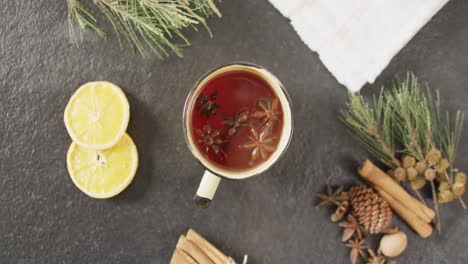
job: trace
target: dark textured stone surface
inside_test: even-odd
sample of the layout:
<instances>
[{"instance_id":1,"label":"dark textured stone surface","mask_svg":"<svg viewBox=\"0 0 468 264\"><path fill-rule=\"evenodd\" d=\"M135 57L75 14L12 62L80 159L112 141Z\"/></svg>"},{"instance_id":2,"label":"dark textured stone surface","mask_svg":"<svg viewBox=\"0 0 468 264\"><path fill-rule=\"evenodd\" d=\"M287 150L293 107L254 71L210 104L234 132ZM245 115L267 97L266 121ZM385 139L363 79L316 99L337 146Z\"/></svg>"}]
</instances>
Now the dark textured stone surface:
<instances>
[{"instance_id":1,"label":"dark textured stone surface","mask_svg":"<svg viewBox=\"0 0 468 264\"><path fill-rule=\"evenodd\" d=\"M0 30L0 263L168 263L179 234L193 227L224 251L238 258L245 253L250 255L250 263L348 263L348 250L338 240L340 230L328 220L330 212L313 207L313 194L321 189L326 182L349 183L358 181L354 171L365 154L337 120L337 112L346 99L346 92L325 69L318 57L303 44L289 24L266 0L250 1L223 1L220 8L225 17L209 21L215 37L211 40L206 32L187 32L194 45L184 51L185 59L172 57L164 61L142 59L118 48L113 37L106 41L87 33L79 49L68 43L65 1L6 1L1 6ZM192 157L184 143L181 125L181 114L185 96L199 76L209 69L234 60L247 60L265 66L281 79L292 97L296 122L292 143L285 157L264 176L242 182L223 182L210 209L204 211L195 207L191 201L203 170ZM81 193L69 179L65 164L65 155L70 141L63 124L63 110L69 97L78 86L88 81L103 79L115 82L125 90L131 103L131 119L129 131L139 148L140 164L137 176L129 188L115 198L107 200L94 200ZM369 95L391 80L392 75L411 70L434 87L441 88L444 101L450 109L460 108L468 114L468 1L454 0L449 3L396 57L374 85L365 86L364 93ZM418 237L403 223L401 228L409 235L409 249L399 260L403 263L468 263L468 216L456 203L443 207L444 233L425 240ZM461 167L467 168L468 144L465 131L459 155Z\"/></svg>"}]
</instances>

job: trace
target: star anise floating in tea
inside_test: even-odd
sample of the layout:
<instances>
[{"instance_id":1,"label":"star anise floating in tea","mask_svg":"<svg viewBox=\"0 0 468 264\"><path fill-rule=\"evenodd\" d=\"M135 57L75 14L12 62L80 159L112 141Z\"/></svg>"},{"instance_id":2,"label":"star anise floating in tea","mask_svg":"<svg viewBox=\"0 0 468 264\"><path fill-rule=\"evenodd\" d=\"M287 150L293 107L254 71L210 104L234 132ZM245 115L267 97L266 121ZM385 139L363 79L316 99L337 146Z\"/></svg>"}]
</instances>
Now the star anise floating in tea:
<instances>
[{"instance_id":1,"label":"star anise floating in tea","mask_svg":"<svg viewBox=\"0 0 468 264\"><path fill-rule=\"evenodd\" d=\"M274 142L274 137L269 136L269 131L268 127L264 127L259 133L256 128L250 128L251 135L247 138L249 138L249 142L243 145L242 147L248 149L252 149L251 156L251 163L255 162L259 157L264 160L268 158L269 154L275 151L276 149Z\"/></svg>"},{"instance_id":2,"label":"star anise floating in tea","mask_svg":"<svg viewBox=\"0 0 468 264\"><path fill-rule=\"evenodd\" d=\"M214 131L212 130L211 126L208 122L203 128L203 131L199 129L196 129L195 132L198 136L199 137L198 141L202 146L202 147L207 154L211 149L215 155L224 155L224 151L222 149L222 145L223 145L225 141L220 137L220 131L219 129Z\"/></svg>"},{"instance_id":3,"label":"star anise floating in tea","mask_svg":"<svg viewBox=\"0 0 468 264\"><path fill-rule=\"evenodd\" d=\"M254 113L252 117L259 119L261 124L261 126L266 126L268 127L272 125L274 121L278 121L279 120L279 116L281 113L278 98L265 98L267 99L263 99L259 100L258 104L259 110Z\"/></svg>"},{"instance_id":4,"label":"star anise floating in tea","mask_svg":"<svg viewBox=\"0 0 468 264\"><path fill-rule=\"evenodd\" d=\"M217 97L217 91L215 91L208 97L205 93L201 94L197 101L198 104L195 109L196 111L200 111L200 115L208 117L212 114L212 115L216 115L217 111L216 109L220 107L219 106L215 101Z\"/></svg>"},{"instance_id":5,"label":"star anise floating in tea","mask_svg":"<svg viewBox=\"0 0 468 264\"><path fill-rule=\"evenodd\" d=\"M238 130L242 127L248 126L249 116L249 112L247 111L239 112L241 111L237 110L236 111L233 117L226 117L222 124L228 127L229 127L228 134L229 136L233 136L237 134Z\"/></svg>"}]
</instances>

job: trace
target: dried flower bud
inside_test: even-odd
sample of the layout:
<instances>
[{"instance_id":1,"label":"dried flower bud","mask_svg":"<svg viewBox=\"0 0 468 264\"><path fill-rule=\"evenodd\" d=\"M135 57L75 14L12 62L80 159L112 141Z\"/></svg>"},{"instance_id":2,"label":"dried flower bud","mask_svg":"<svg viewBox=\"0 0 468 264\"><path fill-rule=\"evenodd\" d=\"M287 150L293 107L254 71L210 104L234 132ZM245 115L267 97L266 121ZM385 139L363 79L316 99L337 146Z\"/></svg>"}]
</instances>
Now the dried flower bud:
<instances>
[{"instance_id":1,"label":"dried flower bud","mask_svg":"<svg viewBox=\"0 0 468 264\"><path fill-rule=\"evenodd\" d=\"M415 166L416 162L415 158L410 156L405 156L402 161L403 161L403 168L406 169L411 168Z\"/></svg>"},{"instance_id":2,"label":"dried flower bud","mask_svg":"<svg viewBox=\"0 0 468 264\"><path fill-rule=\"evenodd\" d=\"M409 181L416 179L416 178L418 175L418 173L416 169L414 168L408 168L406 171L407 176L408 180L411 180Z\"/></svg>"},{"instance_id":3,"label":"dried flower bud","mask_svg":"<svg viewBox=\"0 0 468 264\"><path fill-rule=\"evenodd\" d=\"M466 184L467 178L466 174L461 172L460 172L456 174L455 179L455 183L459 183Z\"/></svg>"},{"instance_id":4,"label":"dried flower bud","mask_svg":"<svg viewBox=\"0 0 468 264\"><path fill-rule=\"evenodd\" d=\"M448 160L444 158L439 161L435 167L436 171L440 173L443 173L449 168L450 164Z\"/></svg>"},{"instance_id":5,"label":"dried flower bud","mask_svg":"<svg viewBox=\"0 0 468 264\"><path fill-rule=\"evenodd\" d=\"M417 176L416 178L410 181L410 183L411 187L415 190L418 190L425 186L426 181L425 178L421 176Z\"/></svg>"},{"instance_id":6,"label":"dried flower bud","mask_svg":"<svg viewBox=\"0 0 468 264\"><path fill-rule=\"evenodd\" d=\"M438 190L441 191L450 190L451 187L449 183L445 181L443 183L442 181L439 185Z\"/></svg>"},{"instance_id":7,"label":"dried flower bud","mask_svg":"<svg viewBox=\"0 0 468 264\"><path fill-rule=\"evenodd\" d=\"M397 181L402 181L406 180L407 177L405 169L402 168L402 167L398 167L400 168L395 169L394 174L395 179L399 180Z\"/></svg>"},{"instance_id":8,"label":"dried flower bud","mask_svg":"<svg viewBox=\"0 0 468 264\"><path fill-rule=\"evenodd\" d=\"M446 175L446 172L442 173L437 172L436 180L440 182L448 182L448 175Z\"/></svg>"},{"instance_id":9,"label":"dried flower bud","mask_svg":"<svg viewBox=\"0 0 468 264\"><path fill-rule=\"evenodd\" d=\"M429 181L433 181L436 177L436 171L432 169L427 169L424 173L424 175L425 179Z\"/></svg>"},{"instance_id":10,"label":"dried flower bud","mask_svg":"<svg viewBox=\"0 0 468 264\"><path fill-rule=\"evenodd\" d=\"M423 174L425 171L427 167L427 163L424 161L420 161L415 164L415 168L419 174Z\"/></svg>"},{"instance_id":11,"label":"dried flower bud","mask_svg":"<svg viewBox=\"0 0 468 264\"><path fill-rule=\"evenodd\" d=\"M436 165L441 159L442 157L442 155L440 151L434 148L432 148L427 154L426 158L430 166Z\"/></svg>"},{"instance_id":12,"label":"dried flower bud","mask_svg":"<svg viewBox=\"0 0 468 264\"><path fill-rule=\"evenodd\" d=\"M439 203L447 203L453 201L455 199L455 195L449 190L442 190L444 191L440 191L437 196L437 199Z\"/></svg>"},{"instance_id":13,"label":"dried flower bud","mask_svg":"<svg viewBox=\"0 0 468 264\"><path fill-rule=\"evenodd\" d=\"M453 191L454 195L459 196L463 195L465 192L465 184L458 183L454 183L452 187L452 193Z\"/></svg>"},{"instance_id":14,"label":"dried flower bud","mask_svg":"<svg viewBox=\"0 0 468 264\"><path fill-rule=\"evenodd\" d=\"M460 196L464 194L466 187L466 175L463 173L457 173L455 178L455 182L452 187L452 191L456 196Z\"/></svg>"}]
</instances>

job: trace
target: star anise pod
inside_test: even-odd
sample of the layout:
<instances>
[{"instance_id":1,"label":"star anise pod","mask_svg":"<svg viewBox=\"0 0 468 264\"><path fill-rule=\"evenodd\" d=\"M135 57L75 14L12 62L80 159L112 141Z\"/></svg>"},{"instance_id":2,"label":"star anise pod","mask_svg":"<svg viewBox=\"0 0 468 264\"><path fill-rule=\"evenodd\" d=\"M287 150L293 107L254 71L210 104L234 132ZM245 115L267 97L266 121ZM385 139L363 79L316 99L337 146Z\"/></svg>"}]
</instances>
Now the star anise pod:
<instances>
[{"instance_id":1,"label":"star anise pod","mask_svg":"<svg viewBox=\"0 0 468 264\"><path fill-rule=\"evenodd\" d=\"M260 109L253 114L253 117L256 118L260 119L261 125L262 126L266 126L270 127L273 123L275 121L279 120L279 116L281 113L278 98L270 99L272 98L266 98L268 99L263 99L258 101L258 106Z\"/></svg>"},{"instance_id":2,"label":"star anise pod","mask_svg":"<svg viewBox=\"0 0 468 264\"><path fill-rule=\"evenodd\" d=\"M397 262L392 260L388 260L383 256L381 251L379 249L376 254L373 250L369 249L368 250L369 256L367 259L366 263L369 264L397 264Z\"/></svg>"},{"instance_id":3,"label":"star anise pod","mask_svg":"<svg viewBox=\"0 0 468 264\"><path fill-rule=\"evenodd\" d=\"M346 221L343 221L339 223L339 227L340 226L344 228L342 236L342 241L344 242L348 240L355 234L358 239L362 239L365 232L364 227L360 225L356 219L352 214L348 214L347 219Z\"/></svg>"},{"instance_id":4,"label":"star anise pod","mask_svg":"<svg viewBox=\"0 0 468 264\"><path fill-rule=\"evenodd\" d=\"M200 96L197 100L198 105L195 109L196 111L200 111L200 113L203 117L204 114L208 118L211 114L216 115L216 109L220 107L219 106L215 101L217 97L217 91L214 91L209 97L205 94L204 93L200 95Z\"/></svg>"},{"instance_id":5,"label":"star anise pod","mask_svg":"<svg viewBox=\"0 0 468 264\"><path fill-rule=\"evenodd\" d=\"M274 144L274 137L269 136L269 129L266 127L263 128L260 133L256 129L252 127L250 130L251 134L249 137L249 142L241 146L242 147L248 149L252 149L251 155L251 159L250 163L255 162L259 157L264 160L268 158L269 154L275 151L276 147Z\"/></svg>"},{"instance_id":6,"label":"star anise pod","mask_svg":"<svg viewBox=\"0 0 468 264\"><path fill-rule=\"evenodd\" d=\"M340 206L342 201L348 201L349 198L347 193L342 191L344 190L343 186L341 186L337 189L334 192L332 188L328 183L325 188L325 192L317 194L317 195L321 200L319 204L316 206L324 208L329 207L334 205L339 206Z\"/></svg>"},{"instance_id":7,"label":"star anise pod","mask_svg":"<svg viewBox=\"0 0 468 264\"><path fill-rule=\"evenodd\" d=\"M335 212L334 212L330 218L332 222L336 222L342 219L348 210L349 206L349 202L348 201L344 201L340 203Z\"/></svg>"},{"instance_id":8,"label":"star anise pod","mask_svg":"<svg viewBox=\"0 0 468 264\"><path fill-rule=\"evenodd\" d=\"M248 126L249 113L248 111L240 112L238 111L240 110L236 110L233 118L227 116L223 122L223 125L229 127L228 134L229 136L233 136L237 134L239 128L243 127Z\"/></svg>"},{"instance_id":9,"label":"star anise pod","mask_svg":"<svg viewBox=\"0 0 468 264\"><path fill-rule=\"evenodd\" d=\"M199 129L196 129L195 132L199 138L196 142L200 143L206 154L211 149L215 155L225 155L224 151L222 150L222 146L224 143L224 139L223 141L220 137L220 131L219 129L214 131L212 130L211 126L208 122L203 128L203 131Z\"/></svg>"},{"instance_id":10,"label":"star anise pod","mask_svg":"<svg viewBox=\"0 0 468 264\"><path fill-rule=\"evenodd\" d=\"M359 256L363 257L361 258L366 258L365 251L367 248L367 246L365 244L365 240L363 239L356 238L353 240L351 240L345 245L351 249L350 256L350 257L352 264L354 264L356 263Z\"/></svg>"}]
</instances>

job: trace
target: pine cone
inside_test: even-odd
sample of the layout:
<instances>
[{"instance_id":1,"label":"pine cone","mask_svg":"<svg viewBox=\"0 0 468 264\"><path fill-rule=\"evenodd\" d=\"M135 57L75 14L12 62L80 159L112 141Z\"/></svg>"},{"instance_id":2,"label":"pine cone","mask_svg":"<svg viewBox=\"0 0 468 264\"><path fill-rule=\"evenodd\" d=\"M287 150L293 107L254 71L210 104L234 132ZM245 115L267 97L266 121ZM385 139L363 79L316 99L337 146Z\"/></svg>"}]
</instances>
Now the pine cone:
<instances>
[{"instance_id":1,"label":"pine cone","mask_svg":"<svg viewBox=\"0 0 468 264\"><path fill-rule=\"evenodd\" d=\"M389 205L386 200L385 200L371 188L363 185L361 186L353 186L350 190L350 203L354 214L358 220L359 223L365 227L366 231L375 234L380 233L391 224L393 214Z\"/></svg>"}]
</instances>

